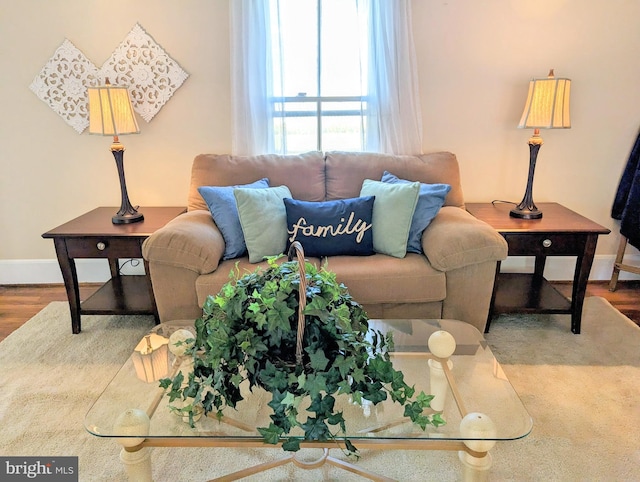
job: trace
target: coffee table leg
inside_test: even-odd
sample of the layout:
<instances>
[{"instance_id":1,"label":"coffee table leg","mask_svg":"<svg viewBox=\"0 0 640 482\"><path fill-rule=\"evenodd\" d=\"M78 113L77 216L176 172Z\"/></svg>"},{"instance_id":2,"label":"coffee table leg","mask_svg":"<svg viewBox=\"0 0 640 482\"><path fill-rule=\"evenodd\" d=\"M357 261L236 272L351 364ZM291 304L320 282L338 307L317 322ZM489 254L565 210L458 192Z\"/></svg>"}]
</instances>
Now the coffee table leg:
<instances>
[{"instance_id":1,"label":"coffee table leg","mask_svg":"<svg viewBox=\"0 0 640 482\"><path fill-rule=\"evenodd\" d=\"M456 347L456 343L454 337L449 333L442 330L432 333L428 340L428 347L432 354L437 358L428 360L430 375L430 392L434 397L429 405L433 410L442 411L444 408L446 397L449 387L449 383L446 376L443 365L444 364L450 369L454 366L449 358L454 352Z\"/></svg>"},{"instance_id":2,"label":"coffee table leg","mask_svg":"<svg viewBox=\"0 0 640 482\"><path fill-rule=\"evenodd\" d=\"M445 405L447 393L449 386L442 363L447 363L449 369L452 370L453 365L450 359L443 362L433 359L429 359L428 361L430 376L430 393L435 396L430 403L430 407L436 411L443 411Z\"/></svg>"},{"instance_id":3,"label":"coffee table leg","mask_svg":"<svg viewBox=\"0 0 640 482\"><path fill-rule=\"evenodd\" d=\"M125 447L121 450L120 459L125 467L129 481L134 482L152 482L151 462L149 448L143 447L133 451L129 447Z\"/></svg>"},{"instance_id":4,"label":"coffee table leg","mask_svg":"<svg viewBox=\"0 0 640 482\"><path fill-rule=\"evenodd\" d=\"M495 444L496 440L486 440L496 436L496 428L494 423L487 415L480 413L474 412L466 415L461 422L460 427L461 435L466 438L477 438L485 440L466 440L463 442L470 452L464 451L459 451L459 457L463 465L463 480L466 482L484 482L489 480L489 470L492 464L491 454L487 453Z\"/></svg>"},{"instance_id":5,"label":"coffee table leg","mask_svg":"<svg viewBox=\"0 0 640 482\"><path fill-rule=\"evenodd\" d=\"M149 448L141 446L145 439L139 435L143 434L147 435L149 431L150 420L146 412L138 409L129 409L120 415L116 421L114 429L116 434L121 435L136 435L136 437L124 437L116 439L123 447L120 454L120 458L125 467L129 480L137 482L152 482L152 474L150 454Z\"/></svg>"}]
</instances>

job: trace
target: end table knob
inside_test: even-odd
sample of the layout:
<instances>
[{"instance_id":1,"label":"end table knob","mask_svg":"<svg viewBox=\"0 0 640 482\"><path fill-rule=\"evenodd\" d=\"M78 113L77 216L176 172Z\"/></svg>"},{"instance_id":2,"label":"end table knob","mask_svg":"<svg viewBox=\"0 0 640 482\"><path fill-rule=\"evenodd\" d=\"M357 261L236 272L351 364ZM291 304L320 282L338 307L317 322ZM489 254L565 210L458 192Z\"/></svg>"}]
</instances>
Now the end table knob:
<instances>
[{"instance_id":1,"label":"end table knob","mask_svg":"<svg viewBox=\"0 0 640 482\"><path fill-rule=\"evenodd\" d=\"M106 248L106 244L103 242L98 242L96 246L98 250L102 251Z\"/></svg>"},{"instance_id":2,"label":"end table knob","mask_svg":"<svg viewBox=\"0 0 640 482\"><path fill-rule=\"evenodd\" d=\"M546 248L550 247L552 245L552 241L549 239L544 239L542 245Z\"/></svg>"}]
</instances>

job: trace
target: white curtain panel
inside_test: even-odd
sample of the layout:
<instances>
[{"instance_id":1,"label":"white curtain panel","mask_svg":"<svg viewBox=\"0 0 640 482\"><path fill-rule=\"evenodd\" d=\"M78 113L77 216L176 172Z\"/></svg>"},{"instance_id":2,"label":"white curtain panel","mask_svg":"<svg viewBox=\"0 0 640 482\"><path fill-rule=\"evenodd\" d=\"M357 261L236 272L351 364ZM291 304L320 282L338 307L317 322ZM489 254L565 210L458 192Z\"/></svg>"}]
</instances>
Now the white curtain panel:
<instances>
[{"instance_id":1,"label":"white curtain panel","mask_svg":"<svg viewBox=\"0 0 640 482\"><path fill-rule=\"evenodd\" d=\"M273 95L272 82L272 54L270 28L270 0L230 0L231 36L230 42L231 47L232 139L232 153L238 155L249 155L274 153L273 108L269 98Z\"/></svg>"},{"instance_id":2,"label":"white curtain panel","mask_svg":"<svg viewBox=\"0 0 640 482\"><path fill-rule=\"evenodd\" d=\"M384 0L368 0L359 3L368 4L369 18L369 55L368 96L370 100L367 112L367 132L373 133L367 139L366 149L369 151L396 154L422 154L422 127L417 66L413 37L410 0L399 0L391 2Z\"/></svg>"},{"instance_id":3,"label":"white curtain panel","mask_svg":"<svg viewBox=\"0 0 640 482\"><path fill-rule=\"evenodd\" d=\"M366 135L364 145L366 151L396 154L416 154L422 152L422 130L416 59L413 41L410 0L397 0L393 2L382 0L353 0L357 5L358 11L368 19L368 57L361 62L366 69L366 86L367 108L363 110ZM273 97L282 95L282 86L273 86L274 78L283 78L272 71L275 65L284 65L285 60L279 57L283 52L276 32L271 31L271 15L278 15L279 4L274 0L230 0L231 32L232 136L232 153L238 155L252 155L276 152Z\"/></svg>"}]
</instances>

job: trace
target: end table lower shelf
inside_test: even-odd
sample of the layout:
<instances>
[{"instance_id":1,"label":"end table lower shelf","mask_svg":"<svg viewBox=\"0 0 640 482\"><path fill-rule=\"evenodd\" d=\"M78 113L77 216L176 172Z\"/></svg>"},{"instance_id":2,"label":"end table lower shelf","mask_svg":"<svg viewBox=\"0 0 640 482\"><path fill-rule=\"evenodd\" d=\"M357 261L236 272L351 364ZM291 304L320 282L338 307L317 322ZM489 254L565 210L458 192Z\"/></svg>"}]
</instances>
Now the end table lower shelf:
<instances>
[{"instance_id":1,"label":"end table lower shelf","mask_svg":"<svg viewBox=\"0 0 640 482\"><path fill-rule=\"evenodd\" d=\"M111 279L103 285L92 295L86 300L81 303L81 314L112 314L121 315L128 314L155 315L154 302L150 293L146 275L122 275Z\"/></svg>"},{"instance_id":2,"label":"end table lower shelf","mask_svg":"<svg viewBox=\"0 0 640 482\"><path fill-rule=\"evenodd\" d=\"M571 301L554 288L546 279L537 277L533 274L517 273L500 273L496 280L498 287L493 308L493 314L508 313L535 313L570 314L572 309Z\"/></svg>"}]
</instances>

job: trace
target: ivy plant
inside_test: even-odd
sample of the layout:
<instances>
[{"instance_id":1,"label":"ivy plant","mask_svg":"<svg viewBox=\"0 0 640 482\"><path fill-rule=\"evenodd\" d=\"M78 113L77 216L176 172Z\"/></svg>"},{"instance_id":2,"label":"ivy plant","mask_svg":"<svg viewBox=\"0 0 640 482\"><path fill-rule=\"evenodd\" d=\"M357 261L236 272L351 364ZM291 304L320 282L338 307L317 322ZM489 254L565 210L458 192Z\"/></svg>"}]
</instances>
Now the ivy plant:
<instances>
[{"instance_id":1,"label":"ivy plant","mask_svg":"<svg viewBox=\"0 0 640 482\"><path fill-rule=\"evenodd\" d=\"M267 444L281 443L286 451L298 451L303 440L313 441L342 440L349 454L357 454L357 449L346 437L345 419L342 412L335 409L336 396L349 396L360 405L364 399L377 404L388 398L404 406L404 415L424 429L429 425L439 426L445 423L438 413L423 413L434 396L418 393L406 383L402 372L394 369L388 352L393 350L392 336L369 328L368 318L361 305L352 298L344 284L338 283L334 273L305 262L306 300L302 364L297 364L295 359L300 282L298 261L281 261L272 256L268 261L268 267L240 276L237 266L230 274L231 279L217 295L208 297L203 307L203 316L195 321L196 336L189 354L193 357L193 369L186 378L179 372L174 378L161 380L161 386L168 390L169 401L182 400L174 409L189 417L192 425L197 410L204 409L205 414L214 413L220 418L227 407L235 409L242 398L240 384L247 380L252 391L258 386L271 393L272 398L268 405L272 410L270 426L257 428ZM310 404L306 410L297 411L306 396ZM305 436L289 436L290 432L297 426Z\"/></svg>"}]
</instances>

